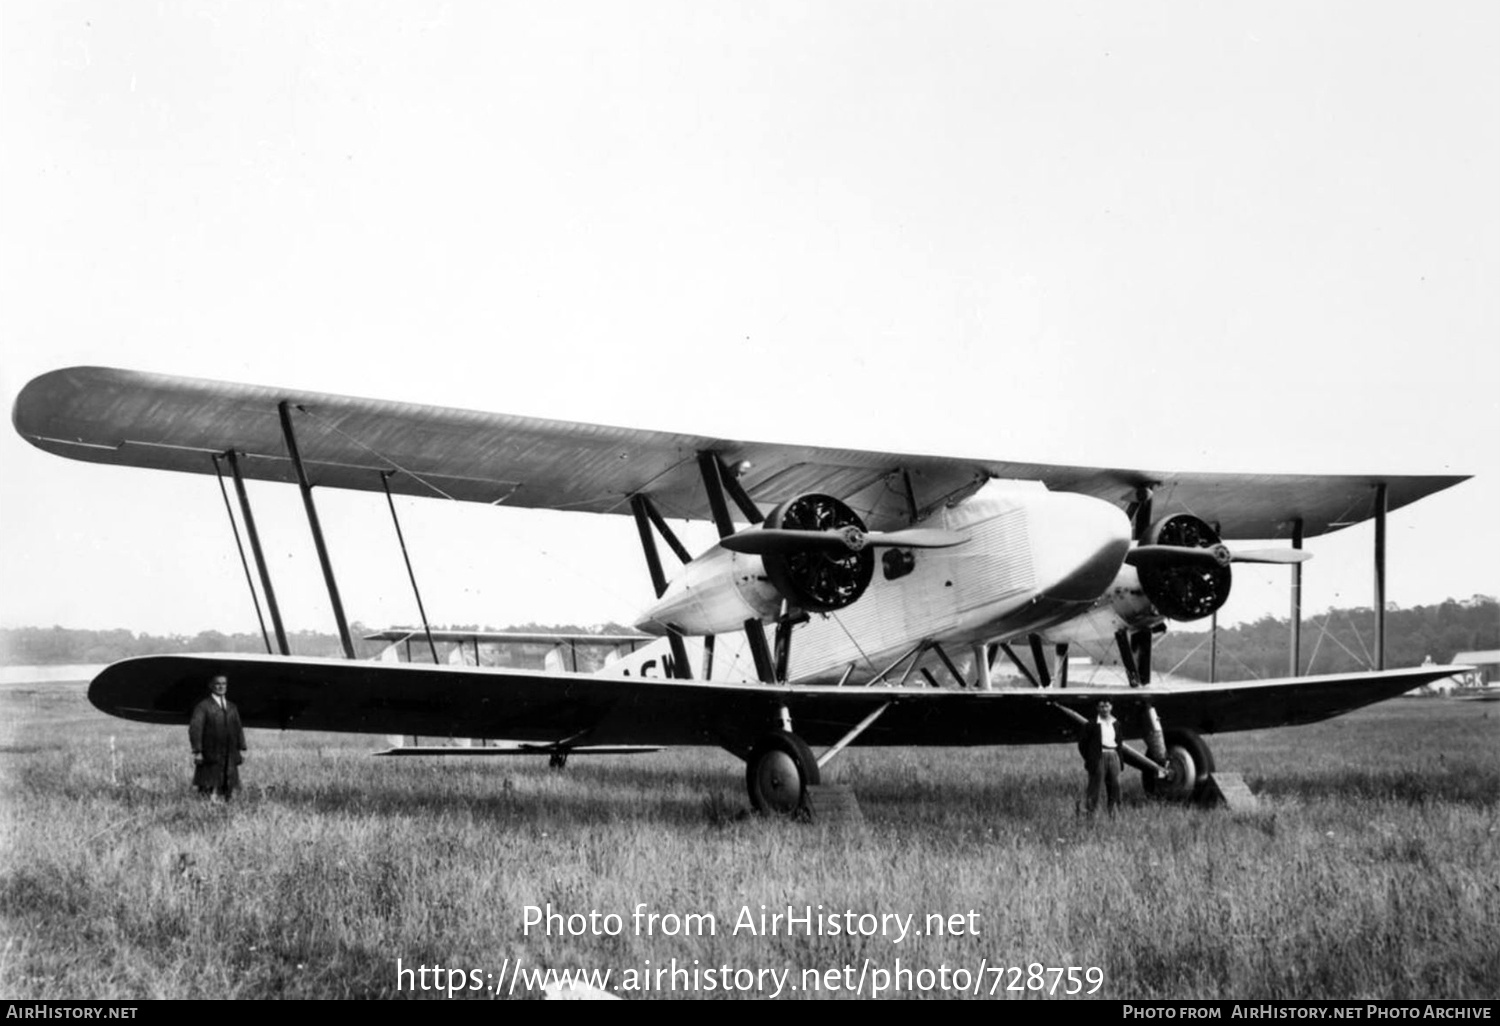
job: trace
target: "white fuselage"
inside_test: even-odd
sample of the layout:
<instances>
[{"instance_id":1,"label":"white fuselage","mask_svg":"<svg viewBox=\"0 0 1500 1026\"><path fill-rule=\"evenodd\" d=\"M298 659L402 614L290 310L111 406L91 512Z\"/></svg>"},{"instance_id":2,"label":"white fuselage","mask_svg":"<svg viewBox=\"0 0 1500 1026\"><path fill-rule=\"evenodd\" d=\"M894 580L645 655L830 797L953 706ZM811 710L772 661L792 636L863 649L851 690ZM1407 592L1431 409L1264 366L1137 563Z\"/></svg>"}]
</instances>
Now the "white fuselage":
<instances>
[{"instance_id":1,"label":"white fuselage","mask_svg":"<svg viewBox=\"0 0 1500 1026\"><path fill-rule=\"evenodd\" d=\"M1132 566L1123 565L1111 585L1087 610L1042 632L1043 641L1048 644L1064 644L1108 640L1122 630L1136 630L1153 626L1164 621L1165 617L1154 607L1142 588L1137 571Z\"/></svg>"},{"instance_id":2,"label":"white fuselage","mask_svg":"<svg viewBox=\"0 0 1500 1026\"><path fill-rule=\"evenodd\" d=\"M1055 493L1034 482L991 481L963 502L939 511L921 525L965 533L969 540L952 548L910 550L915 562L906 574L888 580L879 555L870 587L846 609L815 615L794 630L789 679L810 683L847 677L851 681L870 678L925 640L958 647L1048 628L1089 610L1117 578L1130 543L1130 524L1121 509L1101 500L1075 493ZM783 597L768 578L761 557L730 552L717 545L691 563L641 619L640 629L663 634L668 623L687 634L730 634L742 630L747 618L770 622L781 614Z\"/></svg>"}]
</instances>

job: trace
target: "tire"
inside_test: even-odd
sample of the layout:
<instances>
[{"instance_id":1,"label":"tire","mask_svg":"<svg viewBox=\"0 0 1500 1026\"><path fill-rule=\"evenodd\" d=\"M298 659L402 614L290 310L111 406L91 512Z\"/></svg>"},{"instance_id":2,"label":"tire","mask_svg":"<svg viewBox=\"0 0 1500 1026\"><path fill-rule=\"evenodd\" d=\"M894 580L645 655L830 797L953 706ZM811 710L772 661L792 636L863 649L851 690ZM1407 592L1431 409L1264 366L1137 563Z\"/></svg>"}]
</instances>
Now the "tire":
<instances>
[{"instance_id":1,"label":"tire","mask_svg":"<svg viewBox=\"0 0 1500 1026\"><path fill-rule=\"evenodd\" d=\"M1143 773L1143 787L1147 794L1166 800L1191 801L1200 795L1214 769L1212 755L1207 745L1196 732L1189 730L1169 730L1165 734L1168 774L1162 775L1148 771Z\"/></svg>"},{"instance_id":2,"label":"tire","mask_svg":"<svg viewBox=\"0 0 1500 1026\"><path fill-rule=\"evenodd\" d=\"M757 812L770 815L794 816L805 804L807 787L820 783L820 772L811 750L797 735L777 729L767 734L754 745L747 761L747 787L751 803Z\"/></svg>"}]
</instances>

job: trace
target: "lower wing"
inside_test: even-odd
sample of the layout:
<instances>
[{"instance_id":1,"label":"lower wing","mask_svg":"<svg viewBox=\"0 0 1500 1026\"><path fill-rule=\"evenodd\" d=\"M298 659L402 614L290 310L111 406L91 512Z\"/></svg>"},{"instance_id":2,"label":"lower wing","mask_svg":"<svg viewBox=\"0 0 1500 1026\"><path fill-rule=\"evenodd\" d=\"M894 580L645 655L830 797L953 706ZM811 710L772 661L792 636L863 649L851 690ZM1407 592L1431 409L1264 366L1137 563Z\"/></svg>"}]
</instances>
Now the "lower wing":
<instances>
[{"instance_id":1,"label":"lower wing","mask_svg":"<svg viewBox=\"0 0 1500 1026\"><path fill-rule=\"evenodd\" d=\"M890 705L858 738L859 745L996 745L1058 742L1076 738L1077 723L1101 697L1109 697L1128 736L1142 736L1146 709L1153 706L1168 727L1215 733L1319 722L1467 669L1443 666L1218 685L1154 685L1137 688L1006 689L989 691L879 687L803 687L599 677L581 674L245 655L173 655L128 659L107 667L89 685L90 702L110 715L152 723L185 725L210 676L224 673L245 726L281 729L499 739L557 745L711 745L742 752L779 723L784 707L796 733L812 745L834 744L869 716Z\"/></svg>"}]
</instances>

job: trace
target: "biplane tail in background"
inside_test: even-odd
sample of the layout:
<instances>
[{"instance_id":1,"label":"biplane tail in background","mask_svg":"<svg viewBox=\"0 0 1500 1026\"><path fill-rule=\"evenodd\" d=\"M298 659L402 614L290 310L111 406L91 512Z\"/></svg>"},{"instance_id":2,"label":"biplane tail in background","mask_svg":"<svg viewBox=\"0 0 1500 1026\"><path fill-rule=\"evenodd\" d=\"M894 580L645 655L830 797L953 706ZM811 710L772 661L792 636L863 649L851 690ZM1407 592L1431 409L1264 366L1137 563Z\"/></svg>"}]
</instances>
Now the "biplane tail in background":
<instances>
[{"instance_id":1,"label":"biplane tail in background","mask_svg":"<svg viewBox=\"0 0 1500 1026\"><path fill-rule=\"evenodd\" d=\"M1384 699L1463 669L1437 666L1226 685L1167 685L1151 681L1151 638L1170 622L1207 618L1225 603L1237 562L1286 563L1300 580L1304 540L1374 518L1378 566L1383 567L1386 513L1462 481L1463 477L1190 473L1049 465L764 443L438 408L99 368L69 368L38 377L22 390L12 414L17 431L38 447L70 459L232 477L282 656L163 656L127 660L109 667L91 684L90 700L110 714L159 723L182 723L208 674L231 673L246 726L503 739L556 755L599 746L715 745L744 757L751 802L761 810L796 811L824 765L848 745L986 745L1070 742L1101 695L1111 697L1125 737L1145 740L1146 752L1124 751L1153 791L1194 794L1214 767L1203 735L1314 722ZM316 486L633 517L654 596L637 625L662 639L591 675L566 664L540 670L353 661L353 647L316 513ZM298 485L349 661L290 658L242 482L250 478ZM1067 646L1087 638L1115 642L1130 688L1070 687ZM668 523L680 518L712 522L720 541L694 555ZM1030 687L997 687L992 666L1002 653L1026 675ZM669 578L660 545L684 565ZM1241 542L1279 539L1290 545L1246 547Z\"/></svg>"},{"instance_id":2,"label":"biplane tail in background","mask_svg":"<svg viewBox=\"0 0 1500 1026\"><path fill-rule=\"evenodd\" d=\"M364 635L362 640L387 643L376 659L387 662L427 662L465 666L508 666L535 656L541 650L540 668L552 671L584 672L612 667L619 663L628 668L632 663L629 656L656 640L652 635L637 633L586 633L444 629L421 627L394 627Z\"/></svg>"},{"instance_id":3,"label":"biplane tail in background","mask_svg":"<svg viewBox=\"0 0 1500 1026\"><path fill-rule=\"evenodd\" d=\"M639 649L652 646L656 639L644 634L581 633L435 629L428 627L396 627L362 636L363 640L387 643L374 659L387 663L427 662L429 655L432 665L515 667L534 661L548 672L603 672L648 675L661 663L663 653L644 653L640 658L632 658ZM643 754L661 750L650 746L586 746L564 742L536 744L453 736L427 739L405 734L388 736L392 747L378 754L390 756L439 755L517 756L524 755L549 755L552 767L562 769L570 755Z\"/></svg>"}]
</instances>

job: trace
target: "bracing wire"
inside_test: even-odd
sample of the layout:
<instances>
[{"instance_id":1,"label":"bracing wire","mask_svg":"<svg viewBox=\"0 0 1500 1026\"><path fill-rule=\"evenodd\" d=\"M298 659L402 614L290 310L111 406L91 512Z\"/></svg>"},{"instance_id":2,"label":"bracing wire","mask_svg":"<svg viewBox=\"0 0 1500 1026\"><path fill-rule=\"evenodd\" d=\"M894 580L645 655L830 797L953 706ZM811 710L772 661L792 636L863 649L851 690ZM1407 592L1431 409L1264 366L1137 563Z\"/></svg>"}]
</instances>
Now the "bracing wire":
<instances>
[{"instance_id":1,"label":"bracing wire","mask_svg":"<svg viewBox=\"0 0 1500 1026\"><path fill-rule=\"evenodd\" d=\"M456 502L462 501L422 475L403 466L386 455L343 429L330 419L305 406L299 405L294 408L311 418L365 452L392 470L408 476L430 490L438 497ZM588 582L591 586L609 592L625 606L634 605L634 601L613 588L602 586L596 577L582 572L562 558L547 550L542 550L540 555L553 560L576 576Z\"/></svg>"},{"instance_id":2,"label":"bracing wire","mask_svg":"<svg viewBox=\"0 0 1500 1026\"><path fill-rule=\"evenodd\" d=\"M398 540L411 584L434 663L438 664L439 660L430 625L409 555L389 484L389 472L381 472L381 480L388 502Z\"/></svg>"},{"instance_id":3,"label":"bracing wire","mask_svg":"<svg viewBox=\"0 0 1500 1026\"><path fill-rule=\"evenodd\" d=\"M220 456L216 452L212 456L216 475L241 561L247 584L249 588L266 649L268 654L274 654L266 627L261 607L248 564L237 523L234 516L219 462Z\"/></svg>"},{"instance_id":4,"label":"bracing wire","mask_svg":"<svg viewBox=\"0 0 1500 1026\"><path fill-rule=\"evenodd\" d=\"M1364 654L1364 665L1373 669L1376 661L1363 641L1357 627L1350 616L1347 610L1344 610L1344 616L1353 635L1361 650Z\"/></svg>"}]
</instances>

